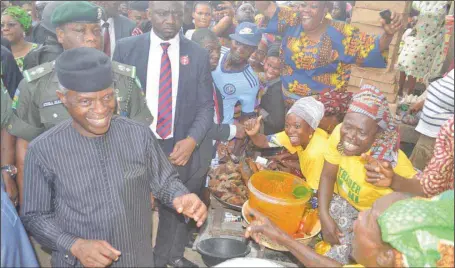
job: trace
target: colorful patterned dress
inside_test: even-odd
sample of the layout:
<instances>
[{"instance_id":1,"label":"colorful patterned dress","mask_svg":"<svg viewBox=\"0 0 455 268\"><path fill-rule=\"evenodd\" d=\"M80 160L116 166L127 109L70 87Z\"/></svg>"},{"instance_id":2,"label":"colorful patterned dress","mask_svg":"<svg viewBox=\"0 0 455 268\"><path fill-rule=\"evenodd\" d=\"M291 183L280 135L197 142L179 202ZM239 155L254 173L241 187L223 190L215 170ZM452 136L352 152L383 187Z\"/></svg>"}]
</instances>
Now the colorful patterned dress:
<instances>
[{"instance_id":1,"label":"colorful patterned dress","mask_svg":"<svg viewBox=\"0 0 455 268\"><path fill-rule=\"evenodd\" d=\"M404 40L403 50L401 52L398 59L398 70L405 72L408 75L418 78L423 78L428 74L432 75L438 72L444 60L443 52L445 29L445 23L446 7L447 1L413 1L413 8L420 12L416 25L408 36Z\"/></svg>"},{"instance_id":2,"label":"colorful patterned dress","mask_svg":"<svg viewBox=\"0 0 455 268\"><path fill-rule=\"evenodd\" d=\"M441 193L447 190L453 190L454 186L454 117L452 116L441 128L435 143L433 156L427 165L423 173L419 173L417 177L420 181L426 196L431 197Z\"/></svg>"},{"instance_id":3,"label":"colorful patterned dress","mask_svg":"<svg viewBox=\"0 0 455 268\"><path fill-rule=\"evenodd\" d=\"M265 32L283 36L280 55L284 65L281 75L284 97L288 107L296 100L302 97L319 93L325 89L341 91L345 91L350 77L350 64L356 64L366 67L386 68L385 60L379 49L379 37L361 33L357 28L345 23L337 21L329 21L329 25L319 41L315 42L307 38L301 24L299 14L286 7L278 7L276 12L267 25Z\"/></svg>"}]
</instances>

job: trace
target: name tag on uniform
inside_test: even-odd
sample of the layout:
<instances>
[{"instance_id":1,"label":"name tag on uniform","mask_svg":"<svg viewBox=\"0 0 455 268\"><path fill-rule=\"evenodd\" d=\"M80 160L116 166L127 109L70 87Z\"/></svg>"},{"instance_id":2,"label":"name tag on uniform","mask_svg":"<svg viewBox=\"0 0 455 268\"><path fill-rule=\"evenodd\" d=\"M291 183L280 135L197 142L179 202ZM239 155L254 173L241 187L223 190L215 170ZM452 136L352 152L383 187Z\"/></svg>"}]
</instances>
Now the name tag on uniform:
<instances>
[{"instance_id":1,"label":"name tag on uniform","mask_svg":"<svg viewBox=\"0 0 455 268\"><path fill-rule=\"evenodd\" d=\"M46 107L57 105L57 104L61 104L62 103L60 99L57 99L57 100L45 102L42 104L43 108Z\"/></svg>"}]
</instances>

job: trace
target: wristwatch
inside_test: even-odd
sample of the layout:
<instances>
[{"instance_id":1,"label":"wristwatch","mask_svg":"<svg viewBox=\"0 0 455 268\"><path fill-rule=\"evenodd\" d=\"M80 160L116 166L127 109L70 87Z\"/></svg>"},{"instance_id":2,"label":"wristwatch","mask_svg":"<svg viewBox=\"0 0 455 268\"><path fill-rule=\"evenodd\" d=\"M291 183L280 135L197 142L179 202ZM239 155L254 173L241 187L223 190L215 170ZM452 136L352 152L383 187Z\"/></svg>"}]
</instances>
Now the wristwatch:
<instances>
[{"instance_id":1,"label":"wristwatch","mask_svg":"<svg viewBox=\"0 0 455 268\"><path fill-rule=\"evenodd\" d=\"M13 165L8 164L8 165L1 166L1 171L4 171L5 170L11 177L12 178L14 179L17 173L17 168Z\"/></svg>"}]
</instances>

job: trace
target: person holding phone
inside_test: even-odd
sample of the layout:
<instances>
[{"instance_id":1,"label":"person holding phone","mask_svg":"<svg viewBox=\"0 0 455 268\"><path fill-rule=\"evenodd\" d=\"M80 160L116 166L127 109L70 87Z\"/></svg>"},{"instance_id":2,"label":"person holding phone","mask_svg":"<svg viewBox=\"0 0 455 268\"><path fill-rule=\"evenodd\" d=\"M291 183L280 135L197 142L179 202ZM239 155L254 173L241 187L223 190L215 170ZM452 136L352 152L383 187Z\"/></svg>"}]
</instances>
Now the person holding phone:
<instances>
[{"instance_id":1,"label":"person holding phone","mask_svg":"<svg viewBox=\"0 0 455 268\"><path fill-rule=\"evenodd\" d=\"M381 23L385 33L380 36L373 36L360 32L358 28L346 23L327 19L326 16L330 8L330 3L322 1L296 1L298 13L289 7L279 6L271 1L257 1L255 7L269 19L265 32L282 36L281 57L283 59L284 65L281 75L285 100L288 108L297 100L302 97L314 94L318 94L324 90L346 91L349 79L351 63L366 67L385 68L386 64L382 52L388 49L394 35L402 26L402 19L400 15L391 12L391 23L387 24L383 18Z\"/></svg>"}]
</instances>

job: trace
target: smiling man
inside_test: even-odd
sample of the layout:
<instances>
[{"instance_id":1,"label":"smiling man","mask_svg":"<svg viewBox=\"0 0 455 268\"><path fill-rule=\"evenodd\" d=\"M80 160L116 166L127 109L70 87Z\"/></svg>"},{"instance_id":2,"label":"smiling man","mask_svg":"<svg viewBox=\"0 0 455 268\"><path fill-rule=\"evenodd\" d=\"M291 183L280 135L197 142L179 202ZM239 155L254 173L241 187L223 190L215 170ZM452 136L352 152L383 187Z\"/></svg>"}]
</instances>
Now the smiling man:
<instances>
[{"instance_id":1,"label":"smiling man","mask_svg":"<svg viewBox=\"0 0 455 268\"><path fill-rule=\"evenodd\" d=\"M14 107L17 111L18 116L25 122L36 129L28 141L18 138L16 157L17 157L18 173L17 179L21 196L21 188L23 171L22 167L28 142L42 133L70 117L63 104L59 101L56 92L59 88L59 80L56 74L55 60L35 67L24 72L25 79L21 81L16 92ZM101 50L102 45L100 21L102 12L101 8L87 1L70 1L62 4L55 8L51 20L56 29L56 36L63 49L66 50L83 47L88 47ZM150 125L153 118L147 107L140 83L136 76L136 68L132 66L112 62L112 72L114 76L117 106L116 113L142 123Z\"/></svg>"},{"instance_id":2,"label":"smiling man","mask_svg":"<svg viewBox=\"0 0 455 268\"><path fill-rule=\"evenodd\" d=\"M150 192L166 206L195 220L200 227L207 217L206 207L195 194L191 194L178 178L178 174L166 158L151 130L146 126L115 114L116 99L113 84L112 64L108 56L98 50L91 48L77 48L66 51L60 55L56 62L57 75L61 86L57 95L72 117L39 137L30 144L26 158L24 184L25 197L22 209L22 219L26 227L41 244L52 249L52 266L57 267L71 266L98 267L153 267L153 259L150 198Z\"/></svg>"}]
</instances>

